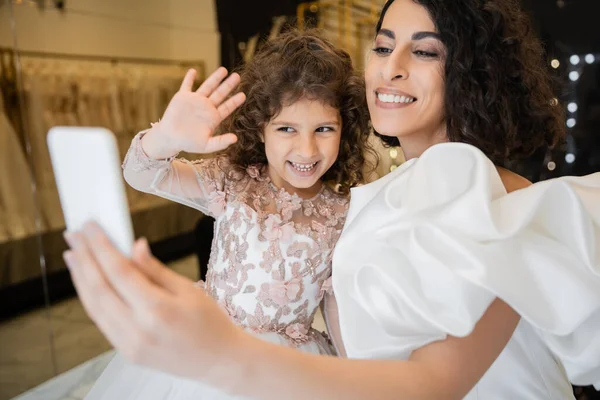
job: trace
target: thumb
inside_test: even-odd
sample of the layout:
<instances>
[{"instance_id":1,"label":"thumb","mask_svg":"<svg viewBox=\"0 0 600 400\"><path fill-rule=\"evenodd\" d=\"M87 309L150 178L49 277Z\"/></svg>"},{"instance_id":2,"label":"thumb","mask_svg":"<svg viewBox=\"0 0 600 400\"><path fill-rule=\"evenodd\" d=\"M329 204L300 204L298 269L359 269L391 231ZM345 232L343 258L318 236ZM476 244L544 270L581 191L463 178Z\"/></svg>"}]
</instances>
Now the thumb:
<instances>
[{"instance_id":1,"label":"thumb","mask_svg":"<svg viewBox=\"0 0 600 400\"><path fill-rule=\"evenodd\" d=\"M227 148L231 145L237 142L237 136L232 133L223 134L216 136L210 137L207 142L206 147L206 152L209 153L217 152L223 150Z\"/></svg>"},{"instance_id":2,"label":"thumb","mask_svg":"<svg viewBox=\"0 0 600 400\"><path fill-rule=\"evenodd\" d=\"M151 255L151 253L148 242L146 238L141 238L134 242L132 253L132 260L137 264L143 264Z\"/></svg>"}]
</instances>

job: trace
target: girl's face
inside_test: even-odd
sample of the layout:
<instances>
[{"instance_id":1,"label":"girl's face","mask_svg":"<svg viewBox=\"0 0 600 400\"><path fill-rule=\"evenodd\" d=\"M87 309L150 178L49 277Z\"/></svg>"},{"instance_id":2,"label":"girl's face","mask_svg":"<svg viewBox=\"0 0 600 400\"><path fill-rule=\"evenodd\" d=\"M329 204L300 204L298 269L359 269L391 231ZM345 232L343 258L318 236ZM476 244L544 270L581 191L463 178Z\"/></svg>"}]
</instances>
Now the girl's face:
<instances>
[{"instance_id":1,"label":"girl's face","mask_svg":"<svg viewBox=\"0 0 600 400\"><path fill-rule=\"evenodd\" d=\"M318 193L322 184L320 179L334 163L338 157L342 128L341 117L338 110L321 102L301 99L290 105L283 107L280 112L265 126L264 133L265 150L268 163L269 176L275 185L303 197L311 197Z\"/></svg>"},{"instance_id":2,"label":"girl's face","mask_svg":"<svg viewBox=\"0 0 600 400\"><path fill-rule=\"evenodd\" d=\"M445 138L444 101L444 66L445 48L426 9L412 0L395 0L388 9L368 60L365 73L367 101L374 129L382 135L398 137L401 143L403 138L419 135L436 136L442 134Z\"/></svg>"}]
</instances>

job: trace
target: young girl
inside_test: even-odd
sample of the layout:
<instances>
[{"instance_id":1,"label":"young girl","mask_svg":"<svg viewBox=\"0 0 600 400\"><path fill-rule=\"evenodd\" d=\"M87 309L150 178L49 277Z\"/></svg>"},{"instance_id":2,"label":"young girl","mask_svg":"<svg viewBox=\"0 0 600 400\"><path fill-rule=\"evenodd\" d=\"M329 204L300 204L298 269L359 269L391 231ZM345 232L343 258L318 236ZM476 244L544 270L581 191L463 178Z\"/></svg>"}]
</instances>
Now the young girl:
<instances>
[{"instance_id":1,"label":"young girl","mask_svg":"<svg viewBox=\"0 0 600 400\"><path fill-rule=\"evenodd\" d=\"M196 91L192 91L195 72L189 71L160 121L134 139L123 166L126 181L136 189L185 204L215 218L215 232L205 289L235 322L265 340L317 354L333 354L328 339L321 333L311 328L314 316L326 290L331 273L332 251L343 226L347 209L349 187L361 182L368 136L368 116L362 79L354 71L349 56L313 33L289 33L267 44L245 68L241 76L240 92L225 101L240 79L236 73L228 77L225 68L218 69ZM164 399L219 398L228 396L203 385L133 366L117 355L88 395L87 399ZM227 152L195 162L175 158L178 152L211 153L228 148ZM214 136L215 128L233 112L225 125L231 133Z\"/></svg>"}]
</instances>

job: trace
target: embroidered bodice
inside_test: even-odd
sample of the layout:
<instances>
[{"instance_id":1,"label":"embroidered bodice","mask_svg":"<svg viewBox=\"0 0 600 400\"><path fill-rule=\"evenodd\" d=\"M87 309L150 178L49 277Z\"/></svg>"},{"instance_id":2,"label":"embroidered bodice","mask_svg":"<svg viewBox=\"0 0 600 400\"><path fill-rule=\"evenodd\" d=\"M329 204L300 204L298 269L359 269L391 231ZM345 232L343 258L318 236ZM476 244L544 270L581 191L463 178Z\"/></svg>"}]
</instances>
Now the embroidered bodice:
<instances>
[{"instance_id":1,"label":"embroidered bodice","mask_svg":"<svg viewBox=\"0 0 600 400\"><path fill-rule=\"evenodd\" d=\"M205 286L205 290L222 305L236 323L256 331L274 331L282 334L296 344L305 343L313 333L310 329L314 316L326 290L330 287L332 253L344 223L348 205L348 197L338 194L325 184L312 199L305 199L277 188L271 181L264 166L256 164L243 170L230 164L225 156L194 161L172 158L165 160L152 160L144 153L141 143L142 132L134 140L123 165L126 179L134 188L185 204L215 218L215 232Z\"/></svg>"}]
</instances>

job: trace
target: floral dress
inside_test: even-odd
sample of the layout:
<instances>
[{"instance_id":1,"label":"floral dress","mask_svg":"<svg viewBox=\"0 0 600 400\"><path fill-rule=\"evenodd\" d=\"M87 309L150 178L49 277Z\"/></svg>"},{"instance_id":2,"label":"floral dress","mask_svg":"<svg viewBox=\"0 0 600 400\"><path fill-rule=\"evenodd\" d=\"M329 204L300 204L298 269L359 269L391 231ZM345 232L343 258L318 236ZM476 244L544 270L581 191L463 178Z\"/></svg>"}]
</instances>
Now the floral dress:
<instances>
[{"instance_id":1,"label":"floral dress","mask_svg":"<svg viewBox=\"0 0 600 400\"><path fill-rule=\"evenodd\" d=\"M332 347L326 335L310 327L324 295L331 287L331 264L334 247L343 227L349 201L348 197L339 194L326 185L312 199L304 199L276 187L270 180L263 165L254 165L242 170L231 165L224 156L191 162L183 159L151 160L144 152L141 145L142 132L135 137L123 165L126 180L135 189L160 196L189 206L215 218L215 230L206 282L198 282L222 307L236 323L264 340L292 347L311 353L333 355ZM143 399L232 398L225 394L201 384L129 364L117 354L86 399Z\"/></svg>"}]
</instances>

